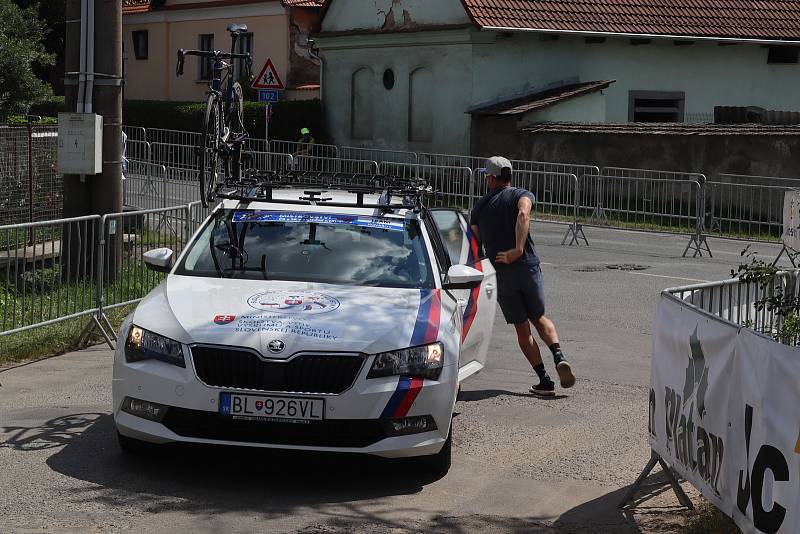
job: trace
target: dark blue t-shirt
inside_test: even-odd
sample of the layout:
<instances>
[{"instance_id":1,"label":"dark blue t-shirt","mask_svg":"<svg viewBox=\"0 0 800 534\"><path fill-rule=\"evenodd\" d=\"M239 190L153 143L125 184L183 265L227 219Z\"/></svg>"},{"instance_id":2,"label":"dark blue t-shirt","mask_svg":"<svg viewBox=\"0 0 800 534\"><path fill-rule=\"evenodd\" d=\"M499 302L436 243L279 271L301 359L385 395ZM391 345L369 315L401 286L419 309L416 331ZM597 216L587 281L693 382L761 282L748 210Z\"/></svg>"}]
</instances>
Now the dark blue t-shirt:
<instances>
[{"instance_id":1,"label":"dark blue t-shirt","mask_svg":"<svg viewBox=\"0 0 800 534\"><path fill-rule=\"evenodd\" d=\"M518 215L518 203L521 198L528 197L535 204L535 198L532 193L524 189L509 186L490 190L488 194L478 200L471 212L470 224L479 226L480 239L483 244L487 256L495 267L495 258L498 252L509 250L516 247L516 223ZM540 261L537 255L533 241L529 232L524 248L523 254L515 263L522 263L530 265L538 265ZM505 267L504 263L499 267Z\"/></svg>"}]
</instances>

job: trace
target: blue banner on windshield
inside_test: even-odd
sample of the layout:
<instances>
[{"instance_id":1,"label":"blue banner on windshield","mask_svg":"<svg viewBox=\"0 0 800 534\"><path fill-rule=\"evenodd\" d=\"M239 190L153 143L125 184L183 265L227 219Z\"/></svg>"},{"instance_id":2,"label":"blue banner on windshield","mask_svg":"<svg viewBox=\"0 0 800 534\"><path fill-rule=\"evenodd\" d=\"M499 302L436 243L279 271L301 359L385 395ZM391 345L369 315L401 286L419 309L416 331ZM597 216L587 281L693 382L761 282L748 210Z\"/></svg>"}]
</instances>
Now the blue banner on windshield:
<instances>
[{"instance_id":1,"label":"blue banner on windshield","mask_svg":"<svg viewBox=\"0 0 800 534\"><path fill-rule=\"evenodd\" d=\"M307 223L342 225L347 225L393 231L404 231L404 222L400 220L362 216L335 214L296 212L262 211L238 211L233 214L232 222L236 223L251 222Z\"/></svg>"}]
</instances>

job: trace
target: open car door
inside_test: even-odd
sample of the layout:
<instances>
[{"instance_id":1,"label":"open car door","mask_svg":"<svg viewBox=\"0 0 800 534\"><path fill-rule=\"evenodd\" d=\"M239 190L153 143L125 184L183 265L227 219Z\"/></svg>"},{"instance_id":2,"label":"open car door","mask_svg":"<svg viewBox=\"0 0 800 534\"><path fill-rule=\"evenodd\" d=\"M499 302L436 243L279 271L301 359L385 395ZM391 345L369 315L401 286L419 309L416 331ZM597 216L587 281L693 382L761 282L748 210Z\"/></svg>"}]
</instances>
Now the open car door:
<instances>
[{"instance_id":1,"label":"open car door","mask_svg":"<svg viewBox=\"0 0 800 534\"><path fill-rule=\"evenodd\" d=\"M489 260L485 258L479 248L477 240L470 230L468 222L462 213L456 209L436 208L430 210L433 219L453 265L462 264L478 269L484 273L484 279L480 286L471 290L452 290L460 305L463 319L461 341L461 352L459 364L459 382L478 372L485 366L495 318L497 295L495 271Z\"/></svg>"}]
</instances>

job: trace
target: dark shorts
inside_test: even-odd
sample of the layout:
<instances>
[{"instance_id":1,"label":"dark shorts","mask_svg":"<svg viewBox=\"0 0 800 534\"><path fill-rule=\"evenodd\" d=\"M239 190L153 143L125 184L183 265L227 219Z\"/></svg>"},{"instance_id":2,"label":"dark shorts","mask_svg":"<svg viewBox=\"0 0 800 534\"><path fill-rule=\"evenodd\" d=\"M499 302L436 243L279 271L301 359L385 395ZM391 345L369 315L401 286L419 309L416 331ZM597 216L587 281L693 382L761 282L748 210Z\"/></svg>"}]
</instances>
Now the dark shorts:
<instances>
[{"instance_id":1,"label":"dark shorts","mask_svg":"<svg viewBox=\"0 0 800 534\"><path fill-rule=\"evenodd\" d=\"M504 266L497 269L498 301L506 321L509 324L518 324L538 319L545 314L545 306L544 289L542 275L539 265L520 264L516 265Z\"/></svg>"}]
</instances>

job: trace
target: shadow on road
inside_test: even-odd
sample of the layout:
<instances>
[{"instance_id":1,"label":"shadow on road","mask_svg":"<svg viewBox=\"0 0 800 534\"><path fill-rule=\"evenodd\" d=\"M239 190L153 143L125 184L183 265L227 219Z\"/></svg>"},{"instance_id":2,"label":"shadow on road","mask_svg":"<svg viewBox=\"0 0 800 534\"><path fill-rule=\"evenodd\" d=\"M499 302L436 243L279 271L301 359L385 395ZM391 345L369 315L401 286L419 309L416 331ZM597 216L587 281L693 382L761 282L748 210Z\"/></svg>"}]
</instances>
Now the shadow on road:
<instances>
[{"instance_id":1,"label":"shadow on road","mask_svg":"<svg viewBox=\"0 0 800 534\"><path fill-rule=\"evenodd\" d=\"M25 451L61 448L45 461L51 469L66 476L90 483L84 489L73 490L72 497L77 503L100 503L118 510L131 509L152 513L171 511L206 517L218 514L243 514L263 520L282 518L295 514L302 517L313 511L322 530L312 527L298 532L322 532L343 530L354 533L435 531L453 534L481 531L521 533L562 533L585 532L588 527L595 532L640 532L633 515L665 513L663 509L648 507L621 510L616 507L627 489L620 489L567 511L553 524L545 524L540 517L515 518L480 514L479 506L474 514L441 512L444 501L428 511L403 503L402 496L416 494L437 480L404 461L390 461L367 456L297 453L264 449L209 446L163 446L140 456L123 455L116 442L116 432L111 414L83 413L54 418L36 427L2 427L0 446ZM646 480L649 484L633 503L634 508L670 488L656 473Z\"/></svg>"},{"instance_id":2,"label":"shadow on road","mask_svg":"<svg viewBox=\"0 0 800 534\"><path fill-rule=\"evenodd\" d=\"M426 484L436 481L435 477L410 469L406 461L395 462L367 456L298 453L252 448L178 445L160 446L140 456L123 455L116 442L116 432L111 414L78 414L52 420L37 429L38 437L28 430L28 442L44 443L50 440L62 449L47 459L49 467L64 475L96 484L102 488L99 496L92 490L92 499L105 501L110 505L139 505L150 511L166 508L192 512L212 513L250 510L284 515L301 506L374 499L386 496L418 493ZM21 447L26 445L16 440L4 446ZM73 432L65 428L67 423L72 424Z\"/></svg>"},{"instance_id":3,"label":"shadow on road","mask_svg":"<svg viewBox=\"0 0 800 534\"><path fill-rule=\"evenodd\" d=\"M551 396L542 396L531 393L522 393L503 390L474 390L470 391L460 391L456 401L471 402L480 401L500 396L506 396L532 398L545 401L561 400L569 397L568 395L558 394Z\"/></svg>"}]
</instances>

